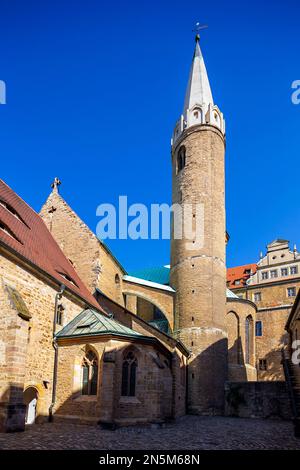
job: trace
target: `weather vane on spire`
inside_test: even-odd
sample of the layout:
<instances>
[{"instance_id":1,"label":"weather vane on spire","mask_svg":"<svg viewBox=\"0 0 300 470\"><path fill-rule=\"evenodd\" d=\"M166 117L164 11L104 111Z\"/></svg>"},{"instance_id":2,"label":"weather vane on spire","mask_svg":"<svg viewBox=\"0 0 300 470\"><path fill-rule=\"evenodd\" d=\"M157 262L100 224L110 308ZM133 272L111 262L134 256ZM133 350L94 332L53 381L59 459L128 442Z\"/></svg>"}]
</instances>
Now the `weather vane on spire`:
<instances>
[{"instance_id":1,"label":"weather vane on spire","mask_svg":"<svg viewBox=\"0 0 300 470\"><path fill-rule=\"evenodd\" d=\"M194 28L193 32L196 32L196 42L199 41L200 37L200 31L204 29L208 28L208 25L202 24L201 25L198 21L195 26L195 30Z\"/></svg>"}]
</instances>

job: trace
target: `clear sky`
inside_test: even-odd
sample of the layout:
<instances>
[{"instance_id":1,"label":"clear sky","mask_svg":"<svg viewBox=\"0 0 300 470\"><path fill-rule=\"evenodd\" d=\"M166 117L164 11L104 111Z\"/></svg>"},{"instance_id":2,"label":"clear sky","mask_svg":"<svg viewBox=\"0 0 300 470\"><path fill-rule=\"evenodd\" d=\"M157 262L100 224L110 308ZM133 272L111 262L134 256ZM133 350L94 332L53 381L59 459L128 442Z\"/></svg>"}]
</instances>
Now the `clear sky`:
<instances>
[{"instance_id":1,"label":"clear sky","mask_svg":"<svg viewBox=\"0 0 300 470\"><path fill-rule=\"evenodd\" d=\"M203 1L199 0L127 1L74 0L42 1L0 0L0 78L7 84L7 105L0 105L1 177L38 212L48 195L53 177L58 176L62 181L61 194L86 223L95 231L97 222L96 207L101 203L116 203L119 195L128 195L129 203L171 203L170 139L174 124L181 112L194 45L194 35L191 31L196 21L210 25L201 35L201 43L215 102L225 114L227 129L226 169L226 194L227 228L231 236L227 253L229 266L256 261L267 243L278 237L300 244L299 219L300 107L291 103L291 83L300 78L300 56L299 0ZM107 243L127 270L169 263L169 241L146 241L116 240Z\"/></svg>"}]
</instances>

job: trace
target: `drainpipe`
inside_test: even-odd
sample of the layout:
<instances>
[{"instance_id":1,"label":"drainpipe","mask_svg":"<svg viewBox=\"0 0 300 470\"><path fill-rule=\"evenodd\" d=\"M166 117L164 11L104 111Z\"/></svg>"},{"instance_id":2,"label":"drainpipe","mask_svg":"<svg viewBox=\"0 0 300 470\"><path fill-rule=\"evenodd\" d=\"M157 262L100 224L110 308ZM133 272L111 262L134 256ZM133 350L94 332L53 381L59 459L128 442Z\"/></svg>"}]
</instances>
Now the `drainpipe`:
<instances>
[{"instance_id":1,"label":"drainpipe","mask_svg":"<svg viewBox=\"0 0 300 470\"><path fill-rule=\"evenodd\" d=\"M53 369L52 392L52 400L49 409L49 416L48 418L49 422L53 422L53 408L55 404L56 398L57 371L58 361L58 347L57 342L55 336L56 325L57 315L58 303L60 299L61 299L66 288L64 284L62 284L61 287L60 291L56 294L55 299L54 317L53 322L53 339L52 343L54 350L54 365Z\"/></svg>"}]
</instances>

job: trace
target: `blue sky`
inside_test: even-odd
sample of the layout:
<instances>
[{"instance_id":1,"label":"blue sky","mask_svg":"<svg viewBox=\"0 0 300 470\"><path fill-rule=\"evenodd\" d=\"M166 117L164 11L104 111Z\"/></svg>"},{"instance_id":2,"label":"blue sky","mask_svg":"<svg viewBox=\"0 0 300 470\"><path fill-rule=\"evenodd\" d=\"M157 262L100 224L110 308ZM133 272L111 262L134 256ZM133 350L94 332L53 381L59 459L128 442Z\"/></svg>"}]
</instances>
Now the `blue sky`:
<instances>
[{"instance_id":1,"label":"blue sky","mask_svg":"<svg viewBox=\"0 0 300 470\"><path fill-rule=\"evenodd\" d=\"M267 243L278 237L288 239L300 246L299 220L300 214L298 179L300 164L300 107L291 103L291 83L300 78L299 41L299 0L245 1L149 1L105 2L98 0L49 2L2 0L0 6L0 79L7 83L7 104L0 107L1 177L37 211L48 196L52 179L58 175L62 181L61 194L86 223L95 231L97 222L96 208L101 202L116 203L119 195L127 194L129 203L170 202L171 188L170 139L174 124L181 112L194 44L193 28L196 21L209 24L209 28L202 34L201 43L215 101L224 113L227 126L226 189L227 227L231 237L227 253L228 266L256 261ZM169 263L169 241L115 240L107 243L127 270Z\"/></svg>"}]
</instances>

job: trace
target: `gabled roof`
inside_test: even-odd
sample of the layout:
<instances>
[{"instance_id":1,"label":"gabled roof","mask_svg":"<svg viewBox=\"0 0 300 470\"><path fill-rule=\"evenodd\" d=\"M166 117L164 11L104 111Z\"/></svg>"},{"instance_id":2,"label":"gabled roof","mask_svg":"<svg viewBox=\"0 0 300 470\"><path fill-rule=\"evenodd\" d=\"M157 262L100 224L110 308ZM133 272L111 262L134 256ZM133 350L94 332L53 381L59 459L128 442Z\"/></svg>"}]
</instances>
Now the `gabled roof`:
<instances>
[{"instance_id":1,"label":"gabled roof","mask_svg":"<svg viewBox=\"0 0 300 470\"><path fill-rule=\"evenodd\" d=\"M78 315L60 331L56 335L57 338L65 338L98 335L113 335L138 339L145 338L149 338L151 337L144 336L128 327L125 326L112 318L107 317L92 309L86 309Z\"/></svg>"},{"instance_id":2,"label":"gabled roof","mask_svg":"<svg viewBox=\"0 0 300 470\"><path fill-rule=\"evenodd\" d=\"M247 284L246 283L247 279L249 279L250 275L252 275L256 273L257 269L257 265L254 263L250 264L235 267L227 269L227 281L229 289L242 287ZM235 285L236 281L240 281L240 285Z\"/></svg>"},{"instance_id":3,"label":"gabled roof","mask_svg":"<svg viewBox=\"0 0 300 470\"><path fill-rule=\"evenodd\" d=\"M54 279L60 284L64 284L67 288L89 304L94 306L100 308L96 301L81 280L73 267L64 254L39 215L29 206L5 183L0 178L0 243L24 259L30 264L35 266Z\"/></svg>"}]
</instances>

